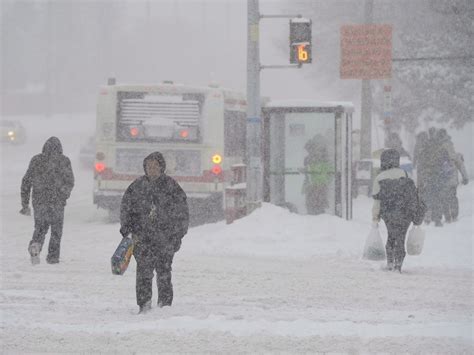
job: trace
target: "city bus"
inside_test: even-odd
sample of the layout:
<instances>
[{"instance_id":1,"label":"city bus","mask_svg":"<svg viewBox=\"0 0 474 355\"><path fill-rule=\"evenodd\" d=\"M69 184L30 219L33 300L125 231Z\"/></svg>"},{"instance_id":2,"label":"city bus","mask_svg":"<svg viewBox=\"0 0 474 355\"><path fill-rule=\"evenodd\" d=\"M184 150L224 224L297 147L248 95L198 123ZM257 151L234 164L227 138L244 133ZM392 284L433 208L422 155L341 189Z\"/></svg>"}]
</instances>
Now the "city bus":
<instances>
[{"instance_id":1,"label":"city bus","mask_svg":"<svg viewBox=\"0 0 474 355\"><path fill-rule=\"evenodd\" d=\"M159 151L164 155L166 162L166 173L177 181L187 194L190 208L191 219L207 221L223 219L224 192L231 179L231 166L243 163L245 158L246 120L246 99L243 93L222 88L216 85L198 86L176 84L170 81L159 84L145 85L115 84L115 80L109 80L109 84L100 88L97 107L93 202L100 208L108 210L112 218L117 219L123 193L133 180L144 174L143 159L152 152Z\"/></svg>"}]
</instances>

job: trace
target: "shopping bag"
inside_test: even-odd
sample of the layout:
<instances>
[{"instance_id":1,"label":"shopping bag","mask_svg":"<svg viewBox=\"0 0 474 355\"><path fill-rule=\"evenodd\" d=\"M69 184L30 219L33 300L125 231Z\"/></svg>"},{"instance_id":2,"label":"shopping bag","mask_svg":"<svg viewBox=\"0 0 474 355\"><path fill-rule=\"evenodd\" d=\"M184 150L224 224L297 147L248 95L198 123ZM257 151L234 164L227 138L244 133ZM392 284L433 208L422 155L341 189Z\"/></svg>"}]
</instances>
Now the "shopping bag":
<instances>
[{"instance_id":1,"label":"shopping bag","mask_svg":"<svg viewBox=\"0 0 474 355\"><path fill-rule=\"evenodd\" d=\"M364 259L373 260L385 260L386 256L385 250L378 226L377 224L374 224L371 229L367 237L364 248L363 257Z\"/></svg>"},{"instance_id":2,"label":"shopping bag","mask_svg":"<svg viewBox=\"0 0 474 355\"><path fill-rule=\"evenodd\" d=\"M127 269L133 252L133 246L134 248L133 242L131 238L123 238L116 249L111 259L112 274L117 275L123 275Z\"/></svg>"},{"instance_id":3,"label":"shopping bag","mask_svg":"<svg viewBox=\"0 0 474 355\"><path fill-rule=\"evenodd\" d=\"M407 237L407 254L410 255L420 255L422 251L424 245L425 233L423 229L419 226L413 226L410 230Z\"/></svg>"}]
</instances>

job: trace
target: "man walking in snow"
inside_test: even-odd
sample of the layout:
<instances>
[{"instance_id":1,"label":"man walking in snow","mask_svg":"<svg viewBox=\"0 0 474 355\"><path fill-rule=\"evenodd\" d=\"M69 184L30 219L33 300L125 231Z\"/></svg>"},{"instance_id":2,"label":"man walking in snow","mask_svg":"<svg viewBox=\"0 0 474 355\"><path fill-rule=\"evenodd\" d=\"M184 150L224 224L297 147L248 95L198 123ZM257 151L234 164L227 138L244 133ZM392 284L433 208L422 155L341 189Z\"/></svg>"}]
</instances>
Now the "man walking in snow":
<instances>
[{"instance_id":1,"label":"man walking in snow","mask_svg":"<svg viewBox=\"0 0 474 355\"><path fill-rule=\"evenodd\" d=\"M48 248L48 254L46 259L49 264L59 263L61 237L63 228L64 212L66 201L69 198L74 185L74 177L69 158L63 155L62 146L60 140L56 137L51 137L45 143L41 154L35 155L31 160L27 171L22 180L21 189L21 198L22 208L19 213L30 216L31 212L29 206L30 194L32 190L32 203L34 214L34 232L28 248L33 265L39 263L39 255L42 249L47 231L51 226L51 235Z\"/></svg>"},{"instance_id":2,"label":"man walking in snow","mask_svg":"<svg viewBox=\"0 0 474 355\"><path fill-rule=\"evenodd\" d=\"M381 173L375 178L373 188L373 195L374 201L372 213L374 223L378 223L383 218L388 231L388 236L386 245L387 267L390 270L395 270L401 272L403 261L406 254L405 249L405 239L408 228L411 222L417 225L421 224L424 216L424 209L419 200L418 192L413 181L408 176L406 172L400 168L400 155L396 149L387 149L382 152L381 159Z\"/></svg>"},{"instance_id":3,"label":"man walking in snow","mask_svg":"<svg viewBox=\"0 0 474 355\"><path fill-rule=\"evenodd\" d=\"M186 194L175 180L165 174L166 164L164 157L160 152L154 152L145 158L143 164L145 175L138 178L128 187L122 199L120 220L121 224L120 232L124 238L132 235L134 243L134 256L137 262L136 281L136 297L140 314L151 310L152 284L155 270L157 275L158 299L158 307L171 306L173 298L173 289L171 281L172 262L174 255L180 248L182 239L188 230L189 216Z\"/></svg>"}]
</instances>

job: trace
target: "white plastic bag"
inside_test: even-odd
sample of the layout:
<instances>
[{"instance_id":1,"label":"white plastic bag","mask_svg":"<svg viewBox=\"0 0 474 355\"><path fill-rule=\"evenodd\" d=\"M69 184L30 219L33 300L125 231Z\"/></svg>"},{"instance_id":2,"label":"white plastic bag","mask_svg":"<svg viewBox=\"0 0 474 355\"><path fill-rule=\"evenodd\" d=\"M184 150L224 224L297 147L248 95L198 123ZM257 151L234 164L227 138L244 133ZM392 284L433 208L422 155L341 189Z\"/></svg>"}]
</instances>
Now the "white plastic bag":
<instances>
[{"instance_id":1,"label":"white plastic bag","mask_svg":"<svg viewBox=\"0 0 474 355\"><path fill-rule=\"evenodd\" d=\"M367 237L364 248L363 257L364 259L373 260L385 260L386 257L385 248L379 231L378 224L373 224L371 229Z\"/></svg>"},{"instance_id":2,"label":"white plastic bag","mask_svg":"<svg viewBox=\"0 0 474 355\"><path fill-rule=\"evenodd\" d=\"M422 251L424 243L425 235L425 233L423 229L419 226L413 226L410 230L407 237L407 254L410 255L420 255Z\"/></svg>"}]
</instances>

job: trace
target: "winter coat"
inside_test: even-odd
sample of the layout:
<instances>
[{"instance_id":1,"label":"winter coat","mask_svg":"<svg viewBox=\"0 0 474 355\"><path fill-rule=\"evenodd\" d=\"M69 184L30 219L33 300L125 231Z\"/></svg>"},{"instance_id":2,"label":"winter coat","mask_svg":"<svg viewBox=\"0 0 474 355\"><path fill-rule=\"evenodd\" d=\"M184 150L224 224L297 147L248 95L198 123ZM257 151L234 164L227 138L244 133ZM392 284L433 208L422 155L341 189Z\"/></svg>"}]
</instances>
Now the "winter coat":
<instances>
[{"instance_id":1,"label":"winter coat","mask_svg":"<svg viewBox=\"0 0 474 355\"><path fill-rule=\"evenodd\" d=\"M417 187L423 189L427 179L427 157L429 153L427 150L428 140L429 140L428 133L422 131L417 137L416 143L414 148L413 159L413 167L416 168L417 183Z\"/></svg>"},{"instance_id":2,"label":"winter coat","mask_svg":"<svg viewBox=\"0 0 474 355\"><path fill-rule=\"evenodd\" d=\"M372 216L374 221L380 220L381 216L381 201L377 197L381 189L381 185L384 181L389 180L397 180L407 176L407 173L402 169L398 167L394 167L383 171L377 175L375 179L373 184L372 193L374 198L374 202L372 210Z\"/></svg>"},{"instance_id":3,"label":"winter coat","mask_svg":"<svg viewBox=\"0 0 474 355\"><path fill-rule=\"evenodd\" d=\"M133 234L140 244L147 244L155 246L161 249L171 247L175 252L179 249L183 236L187 233L189 221L189 215L186 194L175 180L164 173L165 163L161 154L157 157L157 153L153 153L144 160L144 167L147 159L161 159L160 164L163 168L161 176L156 180L150 179L146 174L136 179L127 189L122 198L120 218L121 224L120 232L124 237Z\"/></svg>"},{"instance_id":4,"label":"winter coat","mask_svg":"<svg viewBox=\"0 0 474 355\"><path fill-rule=\"evenodd\" d=\"M458 169L464 179L468 179L467 171L466 170L461 155L455 152L453 142L448 138L444 138L440 143L441 148L440 152L439 161L441 172L441 177L443 185L449 187L453 187L459 185L458 173Z\"/></svg>"},{"instance_id":5,"label":"winter coat","mask_svg":"<svg viewBox=\"0 0 474 355\"><path fill-rule=\"evenodd\" d=\"M46 207L65 206L67 198L69 198L74 185L74 177L69 158L63 155L62 146L60 140L56 137L51 137L44 144L41 154L36 155L31 159L27 171L22 180L21 189L21 198L23 207L27 207L29 204L31 189L32 191L32 204L34 209L41 209L41 207Z\"/></svg>"},{"instance_id":6,"label":"winter coat","mask_svg":"<svg viewBox=\"0 0 474 355\"><path fill-rule=\"evenodd\" d=\"M425 162L424 160L425 179L425 185L431 187L431 189L435 188L438 189L443 183L443 177L441 173L441 168L443 157L445 156L446 152L439 140L431 137L428 141L424 150Z\"/></svg>"},{"instance_id":7,"label":"winter coat","mask_svg":"<svg viewBox=\"0 0 474 355\"><path fill-rule=\"evenodd\" d=\"M372 215L374 221L379 221L381 217L385 222L398 223L404 223L413 221L416 225L422 222L425 211L424 204L420 199L416 186L404 170L400 168L400 153L395 149L387 149L382 152L381 157L381 171L375 178L372 191L374 200Z\"/></svg>"}]
</instances>

